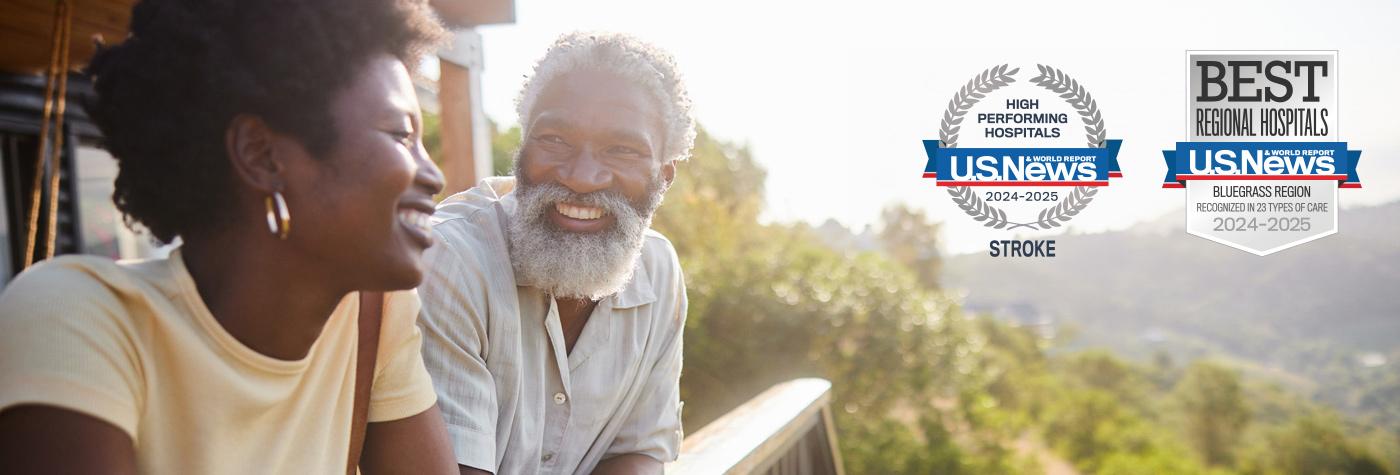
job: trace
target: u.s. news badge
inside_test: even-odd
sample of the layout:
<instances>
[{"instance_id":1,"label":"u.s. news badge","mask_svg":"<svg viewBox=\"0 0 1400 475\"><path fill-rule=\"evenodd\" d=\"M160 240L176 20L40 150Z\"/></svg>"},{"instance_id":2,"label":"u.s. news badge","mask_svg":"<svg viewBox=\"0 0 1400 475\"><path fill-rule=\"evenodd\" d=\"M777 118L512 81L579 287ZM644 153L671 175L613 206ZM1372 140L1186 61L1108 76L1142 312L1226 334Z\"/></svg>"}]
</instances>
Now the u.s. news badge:
<instances>
[{"instance_id":1,"label":"u.s. news badge","mask_svg":"<svg viewBox=\"0 0 1400 475\"><path fill-rule=\"evenodd\" d=\"M1175 149L1164 151L1167 168L1163 188L1186 188L1186 226L1188 233L1263 256L1338 232L1338 189L1361 187L1355 168L1360 154L1339 139L1338 83L1339 76L1337 51L1187 51L1187 141L1177 143Z\"/></svg>"},{"instance_id":2,"label":"u.s. news badge","mask_svg":"<svg viewBox=\"0 0 1400 475\"><path fill-rule=\"evenodd\" d=\"M1122 140L1108 139L1102 111L1090 92L1073 77L1051 66L1035 65L1036 72L1027 74L1006 64L990 68L973 77L954 94L942 116L938 140L923 140L927 158L923 178L934 179L937 187L945 187L955 204L971 218L990 228L1007 231L1052 229L1062 226L1090 205L1100 188L1123 176L1116 159ZM992 257L1045 255L1042 244L1029 241L1004 241L1009 247L1000 247L993 241Z\"/></svg>"}]
</instances>

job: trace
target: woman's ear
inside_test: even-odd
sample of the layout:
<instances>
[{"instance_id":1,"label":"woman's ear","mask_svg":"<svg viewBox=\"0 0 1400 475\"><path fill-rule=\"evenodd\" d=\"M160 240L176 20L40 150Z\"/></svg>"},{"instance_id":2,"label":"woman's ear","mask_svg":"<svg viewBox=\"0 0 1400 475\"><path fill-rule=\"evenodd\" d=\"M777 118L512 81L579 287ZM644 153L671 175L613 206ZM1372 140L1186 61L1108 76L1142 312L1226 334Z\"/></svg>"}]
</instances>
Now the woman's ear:
<instances>
[{"instance_id":1,"label":"woman's ear","mask_svg":"<svg viewBox=\"0 0 1400 475\"><path fill-rule=\"evenodd\" d=\"M236 174L244 185L266 194L281 190L285 182L284 175L286 167L275 152L277 137L275 132L259 117L248 114L239 114L230 121L226 131L226 153Z\"/></svg>"}]
</instances>

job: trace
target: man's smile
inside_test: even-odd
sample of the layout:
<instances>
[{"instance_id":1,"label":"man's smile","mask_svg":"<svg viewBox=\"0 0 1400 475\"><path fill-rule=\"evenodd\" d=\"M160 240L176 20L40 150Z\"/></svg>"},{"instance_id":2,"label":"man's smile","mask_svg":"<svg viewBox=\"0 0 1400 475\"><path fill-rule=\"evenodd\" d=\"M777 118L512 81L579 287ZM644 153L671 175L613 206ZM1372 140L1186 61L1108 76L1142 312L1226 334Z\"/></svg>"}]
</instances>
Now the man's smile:
<instances>
[{"instance_id":1,"label":"man's smile","mask_svg":"<svg viewBox=\"0 0 1400 475\"><path fill-rule=\"evenodd\" d=\"M580 233L597 233L608 229L616 220L615 216L601 207L584 205L559 201L551 208L547 208L546 213L553 224L565 232Z\"/></svg>"},{"instance_id":2,"label":"man's smile","mask_svg":"<svg viewBox=\"0 0 1400 475\"><path fill-rule=\"evenodd\" d=\"M602 208L583 205L570 204L562 202L558 202L555 206L557 212L569 218L581 220L597 220L607 213Z\"/></svg>"}]
</instances>

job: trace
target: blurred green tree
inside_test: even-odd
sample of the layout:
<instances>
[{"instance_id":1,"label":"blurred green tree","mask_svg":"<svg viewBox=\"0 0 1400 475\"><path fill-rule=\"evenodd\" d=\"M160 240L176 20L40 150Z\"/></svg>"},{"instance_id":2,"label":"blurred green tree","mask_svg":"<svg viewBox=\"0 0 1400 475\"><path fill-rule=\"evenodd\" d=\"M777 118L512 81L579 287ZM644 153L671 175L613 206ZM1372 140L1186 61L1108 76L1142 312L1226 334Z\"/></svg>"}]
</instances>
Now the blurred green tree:
<instances>
[{"instance_id":1,"label":"blurred green tree","mask_svg":"<svg viewBox=\"0 0 1400 475\"><path fill-rule=\"evenodd\" d=\"M1244 463L1246 473L1277 474L1359 475L1386 474L1390 472L1384 461L1345 434L1341 423L1334 414L1318 411L1297 417L1287 426L1272 429L1267 436L1267 448L1254 451L1252 459Z\"/></svg>"},{"instance_id":2,"label":"blurred green tree","mask_svg":"<svg viewBox=\"0 0 1400 475\"><path fill-rule=\"evenodd\" d=\"M925 211L912 208L906 204L900 203L884 208L881 213L879 237L882 247L888 256L908 269L914 272L921 285L930 289L938 288L941 270L941 261L938 248L938 237L940 226L930 220Z\"/></svg>"},{"instance_id":3,"label":"blurred green tree","mask_svg":"<svg viewBox=\"0 0 1400 475\"><path fill-rule=\"evenodd\" d=\"M514 125L503 130L497 122L488 119L488 125L491 135L492 165L492 175L497 176L507 176L513 173L514 156L518 152L522 141L520 125Z\"/></svg>"},{"instance_id":4,"label":"blurred green tree","mask_svg":"<svg viewBox=\"0 0 1400 475\"><path fill-rule=\"evenodd\" d=\"M1250 410L1247 406L1238 373L1221 365L1206 361L1198 361L1189 366L1174 390L1174 396L1181 407L1185 433L1193 448L1208 466L1227 466L1234 461L1234 452L1251 417Z\"/></svg>"},{"instance_id":5,"label":"blurred green tree","mask_svg":"<svg viewBox=\"0 0 1400 475\"><path fill-rule=\"evenodd\" d=\"M765 175L746 146L718 141L701 129L691 160L678 165L678 175L652 225L674 242L686 273L690 303L682 394L687 401L686 425L701 426L775 383L797 377L816 376L835 381L833 404L844 457L851 473L989 472L1015 459L999 449L1004 433L960 434L981 441L960 449L949 432L953 426L974 427L970 413L954 405L939 410L934 402L962 400L960 380L975 374L980 345L952 301L930 286L937 271L936 236L923 214L893 214L888 236L906 249L921 247L935 252L909 254L912 263L933 271L927 284L900 263L874 252L849 254L826 247L807 225L760 224Z\"/></svg>"}]
</instances>

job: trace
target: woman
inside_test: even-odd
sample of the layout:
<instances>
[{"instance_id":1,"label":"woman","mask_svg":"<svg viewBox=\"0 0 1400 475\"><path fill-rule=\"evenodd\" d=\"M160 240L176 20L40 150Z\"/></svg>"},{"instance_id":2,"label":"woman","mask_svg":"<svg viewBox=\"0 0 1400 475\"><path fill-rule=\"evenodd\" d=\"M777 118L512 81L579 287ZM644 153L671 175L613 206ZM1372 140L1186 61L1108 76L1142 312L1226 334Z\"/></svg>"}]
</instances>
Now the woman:
<instances>
[{"instance_id":1,"label":"woman","mask_svg":"<svg viewBox=\"0 0 1400 475\"><path fill-rule=\"evenodd\" d=\"M97 99L89 107L120 167L113 198L119 210L162 242L181 242L169 258L121 263L89 256L65 256L26 270L0 296L0 466L10 473L345 473L350 463L360 292L410 290L422 279L421 254L431 243L427 219L444 180L421 145L421 117L408 71L443 32L424 2L405 0L144 0L133 11L130 36L92 61ZM410 291L385 296L360 467L364 472L455 473L455 463L419 351L416 296Z\"/></svg>"}]
</instances>

